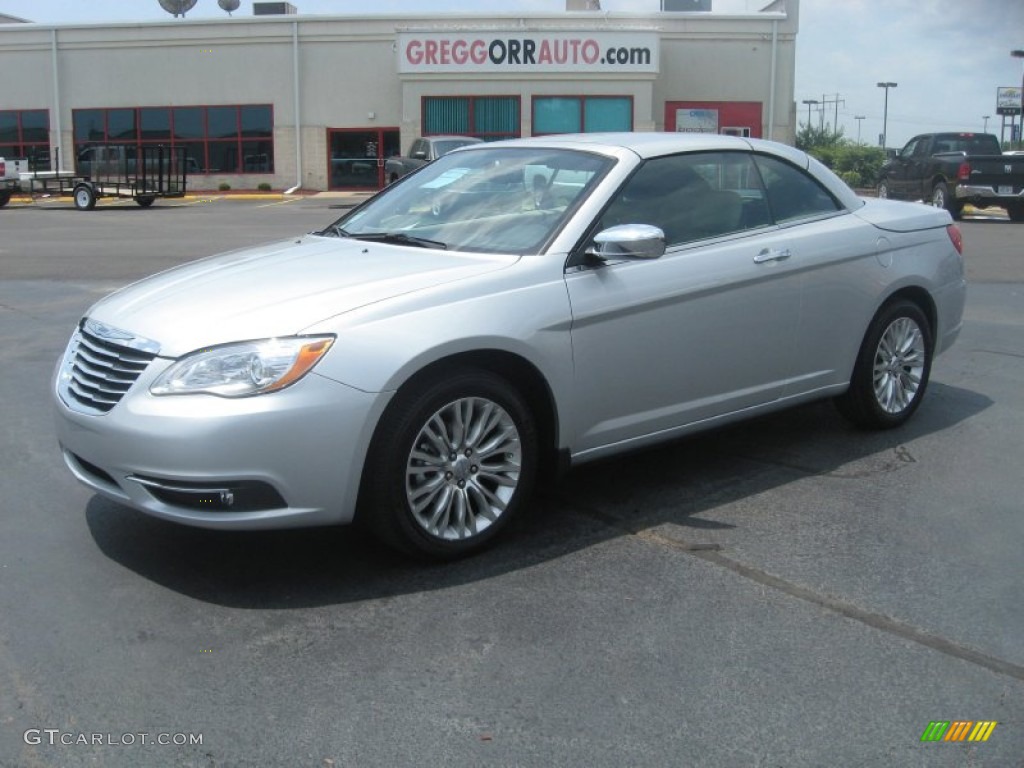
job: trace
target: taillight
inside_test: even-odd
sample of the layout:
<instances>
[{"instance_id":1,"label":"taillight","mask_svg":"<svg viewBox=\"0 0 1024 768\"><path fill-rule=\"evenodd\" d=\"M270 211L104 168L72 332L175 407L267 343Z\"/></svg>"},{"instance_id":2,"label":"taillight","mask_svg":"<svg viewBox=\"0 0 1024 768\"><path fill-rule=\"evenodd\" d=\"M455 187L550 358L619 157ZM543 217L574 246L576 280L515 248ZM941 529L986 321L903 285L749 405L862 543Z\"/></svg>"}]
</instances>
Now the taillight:
<instances>
[{"instance_id":1,"label":"taillight","mask_svg":"<svg viewBox=\"0 0 1024 768\"><path fill-rule=\"evenodd\" d=\"M0 161L0 178L2 178L6 173L5 162L1 160Z\"/></svg>"},{"instance_id":2,"label":"taillight","mask_svg":"<svg viewBox=\"0 0 1024 768\"><path fill-rule=\"evenodd\" d=\"M949 224L946 229L949 237L952 243L959 254L962 255L963 251L963 239L962 234L959 228L956 224Z\"/></svg>"},{"instance_id":3,"label":"taillight","mask_svg":"<svg viewBox=\"0 0 1024 768\"><path fill-rule=\"evenodd\" d=\"M957 178L961 181L965 181L969 180L971 173L971 167L969 163L965 161L961 163L958 169Z\"/></svg>"}]
</instances>

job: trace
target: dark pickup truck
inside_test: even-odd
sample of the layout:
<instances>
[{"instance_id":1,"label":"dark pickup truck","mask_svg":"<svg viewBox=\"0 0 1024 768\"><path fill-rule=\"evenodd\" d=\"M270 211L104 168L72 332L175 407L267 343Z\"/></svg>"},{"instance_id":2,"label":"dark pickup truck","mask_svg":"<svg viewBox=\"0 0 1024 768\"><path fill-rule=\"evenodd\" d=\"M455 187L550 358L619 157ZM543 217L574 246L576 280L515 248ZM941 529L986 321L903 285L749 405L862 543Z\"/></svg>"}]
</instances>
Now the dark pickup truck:
<instances>
[{"instance_id":1,"label":"dark pickup truck","mask_svg":"<svg viewBox=\"0 0 1024 768\"><path fill-rule=\"evenodd\" d=\"M959 219L964 205L969 203L979 207L999 206L1005 208L1011 220L1018 222L1024 221L1024 155L1002 154L998 139L992 134L961 132L921 134L910 140L897 155L883 165L877 190L880 197L927 201L950 212L954 219Z\"/></svg>"},{"instance_id":2,"label":"dark pickup truck","mask_svg":"<svg viewBox=\"0 0 1024 768\"><path fill-rule=\"evenodd\" d=\"M385 177L388 184L392 183L407 174L457 148L482 141L478 138L462 136L431 136L416 139L411 146L408 156L388 158L385 163Z\"/></svg>"}]
</instances>

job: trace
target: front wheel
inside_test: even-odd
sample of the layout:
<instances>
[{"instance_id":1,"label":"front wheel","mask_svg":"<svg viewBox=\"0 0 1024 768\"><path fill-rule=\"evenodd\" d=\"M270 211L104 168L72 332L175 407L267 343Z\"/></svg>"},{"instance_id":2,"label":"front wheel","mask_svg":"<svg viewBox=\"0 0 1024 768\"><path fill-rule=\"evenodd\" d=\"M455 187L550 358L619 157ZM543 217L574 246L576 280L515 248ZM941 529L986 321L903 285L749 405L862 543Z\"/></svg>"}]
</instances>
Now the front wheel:
<instances>
[{"instance_id":1,"label":"front wheel","mask_svg":"<svg viewBox=\"0 0 1024 768\"><path fill-rule=\"evenodd\" d=\"M141 207L146 208L152 206L155 200L155 196L146 195L144 196L139 196L135 198L135 202Z\"/></svg>"},{"instance_id":2,"label":"front wheel","mask_svg":"<svg viewBox=\"0 0 1024 768\"><path fill-rule=\"evenodd\" d=\"M887 180L883 180L878 183L877 189L877 197L881 199L887 199L890 195L889 190L889 186Z\"/></svg>"},{"instance_id":3,"label":"front wheel","mask_svg":"<svg viewBox=\"0 0 1024 768\"><path fill-rule=\"evenodd\" d=\"M507 380L485 371L466 368L428 379L397 395L378 426L366 466L366 496L359 516L383 541L411 553L435 559L451 559L473 553L491 542L507 525L530 496L536 474L538 443L535 421L524 399Z\"/></svg>"},{"instance_id":4,"label":"front wheel","mask_svg":"<svg viewBox=\"0 0 1024 768\"><path fill-rule=\"evenodd\" d=\"M933 351L932 331L928 319L918 305L908 300L898 299L884 306L876 315L868 329L859 352L848 391L834 400L840 412L853 423L864 428L885 429L901 425L914 413L923 398L929 378Z\"/></svg>"}]
</instances>

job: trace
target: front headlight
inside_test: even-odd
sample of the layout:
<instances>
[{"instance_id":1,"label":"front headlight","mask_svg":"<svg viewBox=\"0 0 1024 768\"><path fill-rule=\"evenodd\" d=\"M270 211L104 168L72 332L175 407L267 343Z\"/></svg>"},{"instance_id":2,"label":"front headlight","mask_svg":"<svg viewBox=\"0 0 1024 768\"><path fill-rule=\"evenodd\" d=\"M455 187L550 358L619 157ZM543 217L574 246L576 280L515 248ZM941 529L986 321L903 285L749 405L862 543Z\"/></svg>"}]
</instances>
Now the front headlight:
<instances>
[{"instance_id":1,"label":"front headlight","mask_svg":"<svg viewBox=\"0 0 1024 768\"><path fill-rule=\"evenodd\" d=\"M150 392L155 395L168 395L205 393L228 397L241 397L277 391L299 380L314 367L332 345L334 337L288 337L230 344L197 351L184 356L162 373L151 385Z\"/></svg>"}]
</instances>

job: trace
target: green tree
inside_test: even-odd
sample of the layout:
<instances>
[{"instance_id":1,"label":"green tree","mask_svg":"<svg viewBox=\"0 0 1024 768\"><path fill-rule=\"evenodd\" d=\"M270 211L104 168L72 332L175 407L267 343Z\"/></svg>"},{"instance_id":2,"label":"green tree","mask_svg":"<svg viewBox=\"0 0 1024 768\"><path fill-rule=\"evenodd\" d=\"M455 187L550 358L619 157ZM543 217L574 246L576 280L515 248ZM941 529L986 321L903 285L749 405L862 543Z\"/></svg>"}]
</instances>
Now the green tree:
<instances>
[{"instance_id":1,"label":"green tree","mask_svg":"<svg viewBox=\"0 0 1024 768\"><path fill-rule=\"evenodd\" d=\"M845 142L843 127L834 132L830 126L819 128L807 123L801 125L796 137L796 148L806 151L822 147L831 147Z\"/></svg>"},{"instance_id":2,"label":"green tree","mask_svg":"<svg viewBox=\"0 0 1024 768\"><path fill-rule=\"evenodd\" d=\"M832 170L853 188L865 188L874 187L878 181L879 172L886 158L882 149L852 142L844 137L842 128L834 132L830 128L820 129L808 124L802 124L797 134L796 143L797 147L807 152Z\"/></svg>"}]
</instances>

